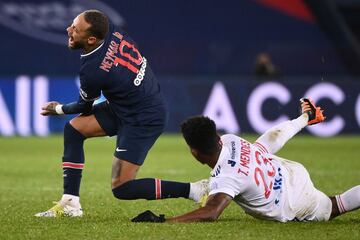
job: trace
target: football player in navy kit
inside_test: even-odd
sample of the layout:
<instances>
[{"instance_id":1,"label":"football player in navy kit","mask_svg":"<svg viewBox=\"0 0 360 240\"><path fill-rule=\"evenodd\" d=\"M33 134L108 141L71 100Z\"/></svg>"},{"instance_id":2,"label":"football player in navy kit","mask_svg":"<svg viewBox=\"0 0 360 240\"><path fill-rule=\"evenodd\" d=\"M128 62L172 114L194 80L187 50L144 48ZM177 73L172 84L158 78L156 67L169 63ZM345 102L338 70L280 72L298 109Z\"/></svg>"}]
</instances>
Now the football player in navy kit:
<instances>
[{"instance_id":1,"label":"football player in navy kit","mask_svg":"<svg viewBox=\"0 0 360 240\"><path fill-rule=\"evenodd\" d=\"M72 216L77 217L83 215L79 199L79 192L84 159L83 143L86 138L117 135L117 139L112 168L112 179L111 183L114 196L119 199L146 199L151 200L155 199L183 197L199 201L202 196L206 195L208 183L206 179L193 183L184 183L168 181L153 178L135 179L138 171L151 147L163 131L167 120L167 110L158 82L153 73L146 58L140 52L135 42L123 31L114 27L108 20L107 16L98 10L87 10L78 15L67 29L68 37L68 47L73 50L78 49L84 50L81 56L80 81L80 95L78 101L66 104L61 104L54 101L46 103L42 109L41 115L79 114L64 126L64 150L62 167L64 172L64 191L61 200L53 207L47 211L36 214L35 216L42 217ZM94 105L94 101L100 97L102 92L104 96L108 100Z\"/></svg>"}]
</instances>

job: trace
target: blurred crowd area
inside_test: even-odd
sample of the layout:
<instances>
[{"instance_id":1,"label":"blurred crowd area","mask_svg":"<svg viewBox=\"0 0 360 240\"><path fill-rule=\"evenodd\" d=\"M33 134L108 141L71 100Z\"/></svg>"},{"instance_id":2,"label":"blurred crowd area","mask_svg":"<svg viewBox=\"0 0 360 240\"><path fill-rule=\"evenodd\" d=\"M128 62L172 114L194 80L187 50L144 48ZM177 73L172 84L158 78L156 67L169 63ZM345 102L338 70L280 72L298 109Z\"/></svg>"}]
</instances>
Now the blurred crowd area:
<instances>
[{"instance_id":1,"label":"blurred crowd area","mask_svg":"<svg viewBox=\"0 0 360 240\"><path fill-rule=\"evenodd\" d=\"M169 120L165 131L178 133L180 122L190 116L203 114L215 120L220 131L235 133L261 133L278 123L298 116L298 99L304 96L310 97L326 110L327 121L315 128L307 128L305 132L326 137L344 133L360 134L360 83L359 79L360 65L360 0L226 0L221 2L213 0L186 1L114 0L1 0L0 5L0 30L1 36L0 53L0 136L28 136L33 134L41 136L61 132L65 123L71 119L72 115L51 118L43 117L38 113L45 102L56 100L64 104L78 99L80 55L79 51L70 51L67 46L68 40L66 29L72 22L73 18L86 9L97 9L106 13L113 24L126 30L137 43L142 55L146 57L159 79L164 96L169 107Z\"/></svg>"},{"instance_id":2,"label":"blurred crowd area","mask_svg":"<svg viewBox=\"0 0 360 240\"><path fill-rule=\"evenodd\" d=\"M331 75L358 75L360 71L360 52L359 48L360 30L360 0L227 0L220 3L214 0L190 1L162 1L140 0L136 1L96 0L89 1L77 0L52 1L46 0L4 0L0 2L1 61L0 76L12 76L22 74L36 75L41 74L56 76L72 76L78 73L79 65L79 53L68 51L66 28L77 14L86 9L98 9L104 11L115 25L121 26L134 38L158 75L190 75L194 76L213 75L251 75L263 77L274 77L306 75L318 76Z\"/></svg>"}]
</instances>

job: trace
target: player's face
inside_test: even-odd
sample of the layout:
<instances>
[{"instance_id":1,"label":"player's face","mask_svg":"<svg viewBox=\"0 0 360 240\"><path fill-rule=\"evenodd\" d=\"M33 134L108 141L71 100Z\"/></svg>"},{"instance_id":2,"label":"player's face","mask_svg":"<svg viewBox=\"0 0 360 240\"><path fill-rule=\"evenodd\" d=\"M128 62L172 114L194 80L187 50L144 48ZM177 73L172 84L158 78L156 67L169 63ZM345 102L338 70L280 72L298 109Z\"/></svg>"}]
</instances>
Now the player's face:
<instances>
[{"instance_id":1,"label":"player's face","mask_svg":"<svg viewBox=\"0 0 360 240\"><path fill-rule=\"evenodd\" d=\"M72 25L67 28L68 36L69 37L68 42L68 47L71 49L84 49L87 45L88 40L89 36L87 30L90 26L90 24L85 21L84 16L80 13L73 21Z\"/></svg>"},{"instance_id":2,"label":"player's face","mask_svg":"<svg viewBox=\"0 0 360 240\"><path fill-rule=\"evenodd\" d=\"M206 162L201 158L199 153L198 150L195 149L190 147L191 154L192 154L194 158L200 162L202 164L206 164Z\"/></svg>"}]
</instances>

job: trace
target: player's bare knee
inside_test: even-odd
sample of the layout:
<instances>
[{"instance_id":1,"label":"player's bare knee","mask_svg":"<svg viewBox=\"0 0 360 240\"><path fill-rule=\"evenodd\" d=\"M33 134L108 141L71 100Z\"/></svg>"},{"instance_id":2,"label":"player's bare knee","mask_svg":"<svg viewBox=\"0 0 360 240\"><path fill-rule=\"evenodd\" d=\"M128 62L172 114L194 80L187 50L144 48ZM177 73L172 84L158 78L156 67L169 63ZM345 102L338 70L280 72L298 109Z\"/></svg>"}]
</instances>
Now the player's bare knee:
<instances>
[{"instance_id":1,"label":"player's bare knee","mask_svg":"<svg viewBox=\"0 0 360 240\"><path fill-rule=\"evenodd\" d=\"M95 116L96 115L79 115L71 120L70 123L74 128L87 138L93 137L104 136L107 134L105 132L99 124Z\"/></svg>"},{"instance_id":2,"label":"player's bare knee","mask_svg":"<svg viewBox=\"0 0 360 240\"><path fill-rule=\"evenodd\" d=\"M67 122L64 127L64 137L65 141L67 141L71 139L85 140L87 138L84 135L75 128L74 128L70 122Z\"/></svg>"},{"instance_id":3,"label":"player's bare knee","mask_svg":"<svg viewBox=\"0 0 360 240\"><path fill-rule=\"evenodd\" d=\"M125 161L121 159L114 157L112 167L111 183L112 189L116 188L129 181L135 179L135 178L137 171L137 167L133 167L130 165Z\"/></svg>"},{"instance_id":4,"label":"player's bare knee","mask_svg":"<svg viewBox=\"0 0 360 240\"><path fill-rule=\"evenodd\" d=\"M112 192L114 197L120 199L127 199L128 193L131 189L131 188L128 183L127 185L126 183L130 181L129 180L125 181L119 181L115 179L112 179Z\"/></svg>"},{"instance_id":5,"label":"player's bare knee","mask_svg":"<svg viewBox=\"0 0 360 240\"><path fill-rule=\"evenodd\" d=\"M135 179L133 178L129 178L125 176L120 175L116 175L118 176L112 177L111 181L111 185L112 189L116 188L131 180Z\"/></svg>"},{"instance_id":6,"label":"player's bare knee","mask_svg":"<svg viewBox=\"0 0 360 240\"><path fill-rule=\"evenodd\" d=\"M71 127L81 134L82 135L84 136L84 140L85 139L87 138L86 134L83 130L82 126L76 123L77 122L73 120L77 118L75 118L66 123L65 127Z\"/></svg>"},{"instance_id":7,"label":"player's bare knee","mask_svg":"<svg viewBox=\"0 0 360 240\"><path fill-rule=\"evenodd\" d=\"M120 186L126 182L128 181L123 181L119 178L112 178L111 181L111 188L113 189Z\"/></svg>"}]
</instances>

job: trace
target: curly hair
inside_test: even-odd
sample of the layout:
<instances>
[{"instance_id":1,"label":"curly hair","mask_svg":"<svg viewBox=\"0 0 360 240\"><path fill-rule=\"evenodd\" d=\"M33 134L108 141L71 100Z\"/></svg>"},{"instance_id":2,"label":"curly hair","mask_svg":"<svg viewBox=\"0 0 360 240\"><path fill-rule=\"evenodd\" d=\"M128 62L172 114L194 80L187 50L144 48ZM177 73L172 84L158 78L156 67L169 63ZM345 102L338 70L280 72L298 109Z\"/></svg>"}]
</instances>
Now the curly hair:
<instances>
[{"instance_id":1,"label":"curly hair","mask_svg":"<svg viewBox=\"0 0 360 240\"><path fill-rule=\"evenodd\" d=\"M192 148L196 149L202 153L208 155L210 155L216 152L219 139L216 129L216 125L214 121L207 117L203 116L194 116L184 121L181 125L181 131L184 138L187 144Z\"/></svg>"},{"instance_id":2,"label":"curly hair","mask_svg":"<svg viewBox=\"0 0 360 240\"><path fill-rule=\"evenodd\" d=\"M101 40L105 38L109 30L109 22L108 18L105 14L100 11L96 10L87 10L83 12L85 21L90 24L90 26L87 30L90 35L92 35Z\"/></svg>"}]
</instances>

